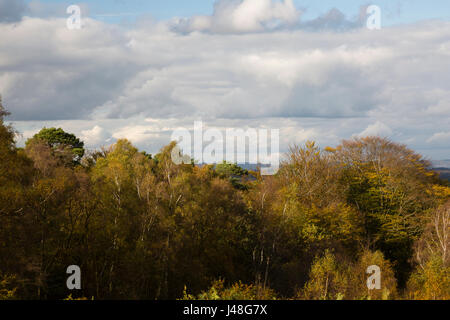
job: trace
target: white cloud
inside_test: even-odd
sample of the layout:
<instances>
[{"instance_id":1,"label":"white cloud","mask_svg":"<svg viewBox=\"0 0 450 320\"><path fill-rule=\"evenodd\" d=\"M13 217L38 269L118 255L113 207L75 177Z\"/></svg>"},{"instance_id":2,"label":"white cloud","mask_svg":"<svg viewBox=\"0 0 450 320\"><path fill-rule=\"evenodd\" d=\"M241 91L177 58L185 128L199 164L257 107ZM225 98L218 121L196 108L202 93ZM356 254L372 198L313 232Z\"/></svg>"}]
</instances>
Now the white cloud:
<instances>
[{"instance_id":1,"label":"white cloud","mask_svg":"<svg viewBox=\"0 0 450 320\"><path fill-rule=\"evenodd\" d=\"M448 147L450 147L450 131L448 132L443 132L435 133L432 137L427 140L427 142L432 143L444 144L445 145Z\"/></svg>"},{"instance_id":2,"label":"white cloud","mask_svg":"<svg viewBox=\"0 0 450 320\"><path fill-rule=\"evenodd\" d=\"M298 22L300 17L300 13L294 5L292 0L284 0L280 1L274 0L220 0L215 3L213 16L196 16L186 19L178 19L173 21L175 29L186 32L199 31L208 31L216 33L233 33L256 32L276 28L282 26L287 26L292 25Z\"/></svg>"},{"instance_id":3,"label":"white cloud","mask_svg":"<svg viewBox=\"0 0 450 320\"><path fill-rule=\"evenodd\" d=\"M159 137L159 133L154 131L154 127L150 126L135 125L131 126L123 127L113 134L113 137L117 139L123 139L121 138L127 139L136 144L140 144L146 141L151 141L151 140Z\"/></svg>"},{"instance_id":4,"label":"white cloud","mask_svg":"<svg viewBox=\"0 0 450 320\"><path fill-rule=\"evenodd\" d=\"M376 136L389 137L393 133L392 129L385 124L379 121L378 121L373 124L369 125L366 129L357 135L358 136L363 137L372 136Z\"/></svg>"},{"instance_id":5,"label":"white cloud","mask_svg":"<svg viewBox=\"0 0 450 320\"><path fill-rule=\"evenodd\" d=\"M111 135L108 131L101 127L97 125L95 125L92 129L86 130L82 130L81 133L80 139L85 142L85 146L89 148L93 148L107 144L110 144L114 141L111 139Z\"/></svg>"}]
</instances>

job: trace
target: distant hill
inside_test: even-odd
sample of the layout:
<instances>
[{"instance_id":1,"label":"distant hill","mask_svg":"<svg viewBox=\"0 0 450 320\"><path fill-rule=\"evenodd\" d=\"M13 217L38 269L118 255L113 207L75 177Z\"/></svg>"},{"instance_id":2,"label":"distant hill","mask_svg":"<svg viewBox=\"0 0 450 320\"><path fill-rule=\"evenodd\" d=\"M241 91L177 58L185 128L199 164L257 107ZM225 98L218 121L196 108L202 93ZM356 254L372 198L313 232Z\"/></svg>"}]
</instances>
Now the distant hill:
<instances>
[{"instance_id":1,"label":"distant hill","mask_svg":"<svg viewBox=\"0 0 450 320\"><path fill-rule=\"evenodd\" d=\"M433 169L435 171L439 174L441 179L446 180L450 182L450 160L441 160L439 161L432 161ZM258 169L258 165L254 164L238 164L238 166L246 170L251 171L257 171Z\"/></svg>"},{"instance_id":2,"label":"distant hill","mask_svg":"<svg viewBox=\"0 0 450 320\"><path fill-rule=\"evenodd\" d=\"M441 179L446 180L450 182L450 168L434 168L433 170L437 172L440 176Z\"/></svg>"},{"instance_id":3,"label":"distant hill","mask_svg":"<svg viewBox=\"0 0 450 320\"><path fill-rule=\"evenodd\" d=\"M439 175L441 179L446 180L450 182L450 160L439 160L437 161L432 161L433 170L437 172Z\"/></svg>"},{"instance_id":4,"label":"distant hill","mask_svg":"<svg viewBox=\"0 0 450 320\"><path fill-rule=\"evenodd\" d=\"M266 165L250 164L246 164L238 163L237 165L241 168L250 171L258 171L258 168L263 167L269 167ZM203 164L198 165L201 167L208 164L203 163Z\"/></svg>"},{"instance_id":5,"label":"distant hill","mask_svg":"<svg viewBox=\"0 0 450 320\"><path fill-rule=\"evenodd\" d=\"M433 168L439 169L438 168L450 169L450 160L439 160L437 161L431 161L432 163Z\"/></svg>"}]
</instances>

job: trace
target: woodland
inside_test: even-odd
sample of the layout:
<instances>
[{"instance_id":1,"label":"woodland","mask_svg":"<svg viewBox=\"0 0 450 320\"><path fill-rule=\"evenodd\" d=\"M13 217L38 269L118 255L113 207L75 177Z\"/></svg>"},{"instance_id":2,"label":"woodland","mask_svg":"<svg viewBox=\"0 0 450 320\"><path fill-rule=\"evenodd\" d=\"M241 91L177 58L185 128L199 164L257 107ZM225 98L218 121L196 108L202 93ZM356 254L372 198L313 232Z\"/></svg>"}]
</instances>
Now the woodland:
<instances>
[{"instance_id":1,"label":"woodland","mask_svg":"<svg viewBox=\"0 0 450 320\"><path fill-rule=\"evenodd\" d=\"M450 299L450 189L448 181L441 180L425 158L406 146L381 137L354 138L342 141L338 146L321 149L313 142L291 146L276 175L266 177L230 163L216 165L174 164L170 155L176 143L172 142L153 155L137 149L130 141L123 139L98 150L86 150L78 137L59 128L45 128L28 140L23 148L16 146L17 131L5 122L8 114L0 103L0 300L60 300L64 299L169 300L177 299L198 300L260 300L283 299L316 300L414 299L423 300ZM80 266L82 285L80 290L68 290L66 268L72 265ZM374 264L381 269L381 289L368 290L366 269Z\"/></svg>"}]
</instances>

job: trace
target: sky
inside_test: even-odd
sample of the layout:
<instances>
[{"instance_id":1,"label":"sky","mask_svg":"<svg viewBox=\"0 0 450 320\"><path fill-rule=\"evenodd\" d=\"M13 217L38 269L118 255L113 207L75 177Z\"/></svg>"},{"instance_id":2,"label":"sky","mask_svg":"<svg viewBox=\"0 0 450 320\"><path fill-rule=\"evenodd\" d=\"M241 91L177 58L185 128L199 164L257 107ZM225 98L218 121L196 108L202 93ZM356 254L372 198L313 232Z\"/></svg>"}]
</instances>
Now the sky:
<instances>
[{"instance_id":1,"label":"sky","mask_svg":"<svg viewBox=\"0 0 450 320\"><path fill-rule=\"evenodd\" d=\"M136 0L100 0L80 2L82 29L68 30L66 9L73 1L21 0L0 0L0 91L5 107L12 113L8 119L22 135L17 138L20 145L43 127L60 127L81 137L90 149L114 143L119 138L127 138L141 149L154 153L170 142L171 133L178 128L192 128L195 121L202 120L209 128L257 128L280 129L281 151L287 151L288 146L314 140L322 147L338 145L342 139L378 134L407 145L432 160L450 159L450 2L441 0L421 1L372 1L230 0L158 1ZM365 9L370 5L377 5L381 11L381 30L370 30L365 26L368 16Z\"/></svg>"},{"instance_id":2,"label":"sky","mask_svg":"<svg viewBox=\"0 0 450 320\"><path fill-rule=\"evenodd\" d=\"M186 17L196 15L207 15L213 12L215 0L194 0L190 1L180 0L166 0L162 1L152 0L86 0L79 2L71 0L67 1L43 0L38 1L32 0L27 0L26 3L40 3L47 6L56 7L60 5L66 8L70 5L75 3L86 4L89 9L89 13L91 17L114 23L119 23L122 19L127 20L136 20L138 16L143 15L151 16L159 20L166 20L176 17ZM360 7L369 4L374 4L380 6L385 12L384 17L386 26L401 23L408 23L428 19L450 19L450 14L449 5L447 0L433 0L429 1L419 0L379 0L375 1L361 0L293 0L295 6L305 12L304 18L313 19L328 12L332 8L336 8L348 16L353 16L358 15Z\"/></svg>"}]
</instances>

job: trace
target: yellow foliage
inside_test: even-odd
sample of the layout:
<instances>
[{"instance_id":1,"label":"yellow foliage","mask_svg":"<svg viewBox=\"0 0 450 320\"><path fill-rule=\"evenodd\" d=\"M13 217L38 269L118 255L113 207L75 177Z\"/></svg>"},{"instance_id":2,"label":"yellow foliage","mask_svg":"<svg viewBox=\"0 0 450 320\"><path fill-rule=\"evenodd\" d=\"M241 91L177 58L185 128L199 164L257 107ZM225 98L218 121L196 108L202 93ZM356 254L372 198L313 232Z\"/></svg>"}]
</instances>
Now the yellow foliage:
<instances>
[{"instance_id":1,"label":"yellow foliage","mask_svg":"<svg viewBox=\"0 0 450 320\"><path fill-rule=\"evenodd\" d=\"M439 185L433 185L431 190L427 190L428 193L441 201L441 203L443 203L450 199L450 187Z\"/></svg>"},{"instance_id":2,"label":"yellow foliage","mask_svg":"<svg viewBox=\"0 0 450 320\"><path fill-rule=\"evenodd\" d=\"M15 282L16 278L14 275L4 275L0 274L0 300L14 300L17 288L14 287L13 282Z\"/></svg>"},{"instance_id":3,"label":"yellow foliage","mask_svg":"<svg viewBox=\"0 0 450 320\"><path fill-rule=\"evenodd\" d=\"M409 291L408 296L409 299L422 300L450 300L450 266L444 267L441 257L436 257L427 262L424 267L417 270L411 277L408 284Z\"/></svg>"},{"instance_id":4,"label":"yellow foliage","mask_svg":"<svg viewBox=\"0 0 450 320\"><path fill-rule=\"evenodd\" d=\"M195 296L187 293L187 289L185 285L183 298L180 300L248 300L275 300L276 296L273 290L260 286L243 284L242 282L238 282L234 284L229 288L225 288L224 284L224 280L219 280L214 282L209 290L201 293L199 295Z\"/></svg>"},{"instance_id":5,"label":"yellow foliage","mask_svg":"<svg viewBox=\"0 0 450 320\"><path fill-rule=\"evenodd\" d=\"M94 300L94 297L93 297L90 299L89 299L85 297L73 298L71 293L67 298L64 299L64 301L83 301Z\"/></svg>"}]
</instances>

